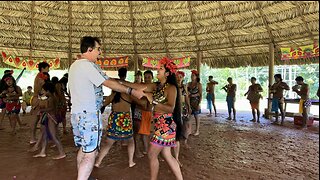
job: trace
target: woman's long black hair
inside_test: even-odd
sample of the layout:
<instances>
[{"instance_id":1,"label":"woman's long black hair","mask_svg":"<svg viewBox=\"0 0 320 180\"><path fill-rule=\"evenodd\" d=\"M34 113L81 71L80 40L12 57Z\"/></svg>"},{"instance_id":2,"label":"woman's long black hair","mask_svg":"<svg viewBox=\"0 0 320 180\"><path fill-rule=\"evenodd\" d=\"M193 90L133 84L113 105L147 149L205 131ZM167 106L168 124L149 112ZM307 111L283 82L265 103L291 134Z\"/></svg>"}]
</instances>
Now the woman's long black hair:
<instances>
[{"instance_id":1,"label":"woman's long black hair","mask_svg":"<svg viewBox=\"0 0 320 180\"><path fill-rule=\"evenodd\" d=\"M6 82L5 83L5 79L9 77L10 78L13 80L13 86L16 92L17 90L17 86L15 78L10 74L6 74L2 77L1 82L1 92L8 89L8 86Z\"/></svg>"},{"instance_id":2,"label":"woman's long black hair","mask_svg":"<svg viewBox=\"0 0 320 180\"><path fill-rule=\"evenodd\" d=\"M177 94L175 103L175 107L173 113L173 119L177 126L176 133L176 138L180 138L182 134L182 126L181 109L180 96L180 92L176 77L176 74L170 72L170 69L167 68L165 64L164 68L165 67L166 72L169 72L169 76L167 76L166 84L167 83L173 85L176 87Z\"/></svg>"}]
</instances>

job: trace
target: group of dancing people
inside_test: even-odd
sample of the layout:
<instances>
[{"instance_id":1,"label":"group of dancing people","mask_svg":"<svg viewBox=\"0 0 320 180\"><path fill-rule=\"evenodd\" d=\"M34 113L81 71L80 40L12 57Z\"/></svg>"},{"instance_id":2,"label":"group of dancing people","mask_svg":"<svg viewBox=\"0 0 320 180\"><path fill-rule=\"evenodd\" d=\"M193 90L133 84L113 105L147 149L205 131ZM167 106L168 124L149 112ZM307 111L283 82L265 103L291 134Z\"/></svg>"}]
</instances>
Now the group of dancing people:
<instances>
[{"instance_id":1,"label":"group of dancing people","mask_svg":"<svg viewBox=\"0 0 320 180\"><path fill-rule=\"evenodd\" d=\"M128 167L135 167L134 156L139 157L148 156L149 160L151 180L157 179L159 168L159 162L158 157L160 153L171 169L177 180L183 179L180 167L182 166L179 160L180 145L182 144L189 148L188 139L192 132L190 118L192 114L196 121L195 136L199 135L202 92L202 86L200 82L199 71L191 70L191 82L184 85L183 81L186 74L182 71L177 71L177 67L172 60L165 58L160 60L156 76L158 82L153 82L153 73L149 69L143 73L144 81L142 81L142 75L140 71L135 75L136 81L133 83L126 81L127 68L120 68L118 72L119 78L109 78L95 62L101 54L101 46L100 39L96 37L86 36L81 39L80 45L81 57L71 65L67 76L59 80L55 77L50 79L49 66L46 62L39 63L39 72L35 78L33 98L30 100L31 112L34 116L31 128L31 136L32 152L40 150L34 157L46 157L46 148L49 140L53 141L59 153L54 159L62 159L66 156L58 136L57 128L59 123L63 124L64 133L66 130L66 116L67 102L65 97L67 84L68 84L72 106L71 113L71 122L75 146L79 147L77 159L78 180L95 179L90 176L94 167L100 168L103 160L115 142L126 140L128 149ZM19 120L21 88L17 86L13 75L9 73L2 78L1 95L1 107L9 116L11 126L15 134L15 125ZM276 113L276 123L278 123L278 109L283 113L283 90L289 90L288 84L282 82L281 75L275 74L276 83L269 87L273 95L272 108ZM256 78L251 77L251 85L245 95L251 104L254 122L260 122L259 100L263 97L259 94L263 91L260 85L256 83ZM236 111L234 106L237 87L229 77L227 85L222 88L228 93L226 99L228 106L229 120L236 120ZM292 89L300 95L302 100L302 113L306 114L309 103L309 90L308 85L304 83L302 77L296 77L297 85ZM211 75L206 88L209 112L212 117L212 105L217 116L216 108L214 102L214 87L217 83ZM108 104L111 104L111 112L108 118L105 135L103 133L103 121L101 115ZM112 93L108 96L104 97L102 86L112 89ZM41 134L36 138L36 128L39 121L41 125ZM100 149L102 136L107 140ZM138 146L141 140L143 147ZM233 118L230 117L233 109ZM284 115L282 117L281 123L283 123ZM173 148L174 154L170 153Z\"/></svg>"}]
</instances>

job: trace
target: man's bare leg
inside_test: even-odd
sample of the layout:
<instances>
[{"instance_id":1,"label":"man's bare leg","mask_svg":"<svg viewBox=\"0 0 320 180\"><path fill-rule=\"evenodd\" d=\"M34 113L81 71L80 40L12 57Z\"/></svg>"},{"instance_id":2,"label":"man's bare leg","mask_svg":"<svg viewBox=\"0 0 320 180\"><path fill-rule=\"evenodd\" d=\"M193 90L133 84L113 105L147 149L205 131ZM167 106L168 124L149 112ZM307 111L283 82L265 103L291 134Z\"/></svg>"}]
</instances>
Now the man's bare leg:
<instances>
[{"instance_id":1,"label":"man's bare leg","mask_svg":"<svg viewBox=\"0 0 320 180\"><path fill-rule=\"evenodd\" d=\"M78 175L77 180L88 180L89 177L92 171L94 165L96 154L96 150L90 153L86 153L82 152L82 149L82 148L78 151L81 151L80 154L81 159L79 158L80 160L80 161L78 165ZM79 156L79 152L78 155ZM77 158L78 160L78 157Z\"/></svg>"},{"instance_id":2,"label":"man's bare leg","mask_svg":"<svg viewBox=\"0 0 320 180\"><path fill-rule=\"evenodd\" d=\"M213 97L212 102L212 104L214 109L215 115L216 118L217 116L217 112L215 103L215 99Z\"/></svg>"},{"instance_id":3,"label":"man's bare leg","mask_svg":"<svg viewBox=\"0 0 320 180\"><path fill-rule=\"evenodd\" d=\"M31 127L31 137L30 144L33 144L37 142L36 139L36 131L37 125L40 119L40 115L38 115L34 118L32 118Z\"/></svg>"},{"instance_id":4,"label":"man's bare leg","mask_svg":"<svg viewBox=\"0 0 320 180\"><path fill-rule=\"evenodd\" d=\"M147 154L148 150L148 142L149 144L148 139L148 135L142 135L141 134L144 148L143 154Z\"/></svg>"},{"instance_id":5,"label":"man's bare leg","mask_svg":"<svg viewBox=\"0 0 320 180\"><path fill-rule=\"evenodd\" d=\"M283 126L285 117L284 110L282 104L278 107L280 108L281 118L281 126Z\"/></svg>"},{"instance_id":6,"label":"man's bare leg","mask_svg":"<svg viewBox=\"0 0 320 180\"><path fill-rule=\"evenodd\" d=\"M260 111L261 110L257 109L257 122L260 123Z\"/></svg>"}]
</instances>

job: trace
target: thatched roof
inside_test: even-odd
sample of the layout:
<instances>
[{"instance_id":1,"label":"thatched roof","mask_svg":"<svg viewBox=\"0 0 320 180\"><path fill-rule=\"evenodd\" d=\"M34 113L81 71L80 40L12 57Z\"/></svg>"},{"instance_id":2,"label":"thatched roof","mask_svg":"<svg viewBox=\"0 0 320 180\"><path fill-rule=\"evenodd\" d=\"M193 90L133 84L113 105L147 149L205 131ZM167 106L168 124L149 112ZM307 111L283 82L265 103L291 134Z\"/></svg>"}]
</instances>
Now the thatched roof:
<instances>
[{"instance_id":1,"label":"thatched roof","mask_svg":"<svg viewBox=\"0 0 320 180\"><path fill-rule=\"evenodd\" d=\"M79 52L79 42L81 37L85 35L98 36L102 38L103 46L107 57L112 57L138 54L139 57L162 57L166 55L173 57L191 56L193 58L197 58L197 52L201 50L203 58L202 62L214 67L262 66L268 64L269 43L275 43L277 53L280 47L288 47L312 44L319 39L319 3L315 1L304 2L290 1L280 2L276 1L260 2L246 1L240 2L186 1L88 1L84 2L78 1L59 1L53 2L41 1L12 1L8 2L0 1L0 49L6 49L19 55L31 56L35 58L39 57L54 58L58 56L62 59L62 67L67 68L70 63L68 59L76 56ZM320 61L318 59L299 61L304 63ZM284 62L277 61L276 64Z\"/></svg>"}]
</instances>

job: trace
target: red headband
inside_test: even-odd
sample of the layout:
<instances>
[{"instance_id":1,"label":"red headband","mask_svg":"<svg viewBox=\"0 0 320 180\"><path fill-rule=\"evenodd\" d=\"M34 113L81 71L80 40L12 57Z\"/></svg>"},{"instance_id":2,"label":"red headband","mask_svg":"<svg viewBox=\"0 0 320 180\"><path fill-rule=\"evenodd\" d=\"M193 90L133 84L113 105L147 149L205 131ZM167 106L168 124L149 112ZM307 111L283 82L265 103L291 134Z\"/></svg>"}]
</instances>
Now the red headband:
<instances>
[{"instance_id":1,"label":"red headband","mask_svg":"<svg viewBox=\"0 0 320 180\"><path fill-rule=\"evenodd\" d=\"M196 70L192 70L192 72L191 70L192 74L199 75L198 71Z\"/></svg>"},{"instance_id":2,"label":"red headband","mask_svg":"<svg viewBox=\"0 0 320 180\"><path fill-rule=\"evenodd\" d=\"M166 57L165 57L160 60L160 64L164 65L165 67L169 69L172 74L176 74L176 71L177 67L174 62L170 59Z\"/></svg>"},{"instance_id":3,"label":"red headband","mask_svg":"<svg viewBox=\"0 0 320 180\"><path fill-rule=\"evenodd\" d=\"M8 76L10 77L5 78L4 80L5 82L10 79L12 79L12 77Z\"/></svg>"},{"instance_id":4,"label":"red headband","mask_svg":"<svg viewBox=\"0 0 320 180\"><path fill-rule=\"evenodd\" d=\"M185 77L185 73L182 71L177 71L178 76L179 74L183 76L181 77Z\"/></svg>"}]
</instances>

